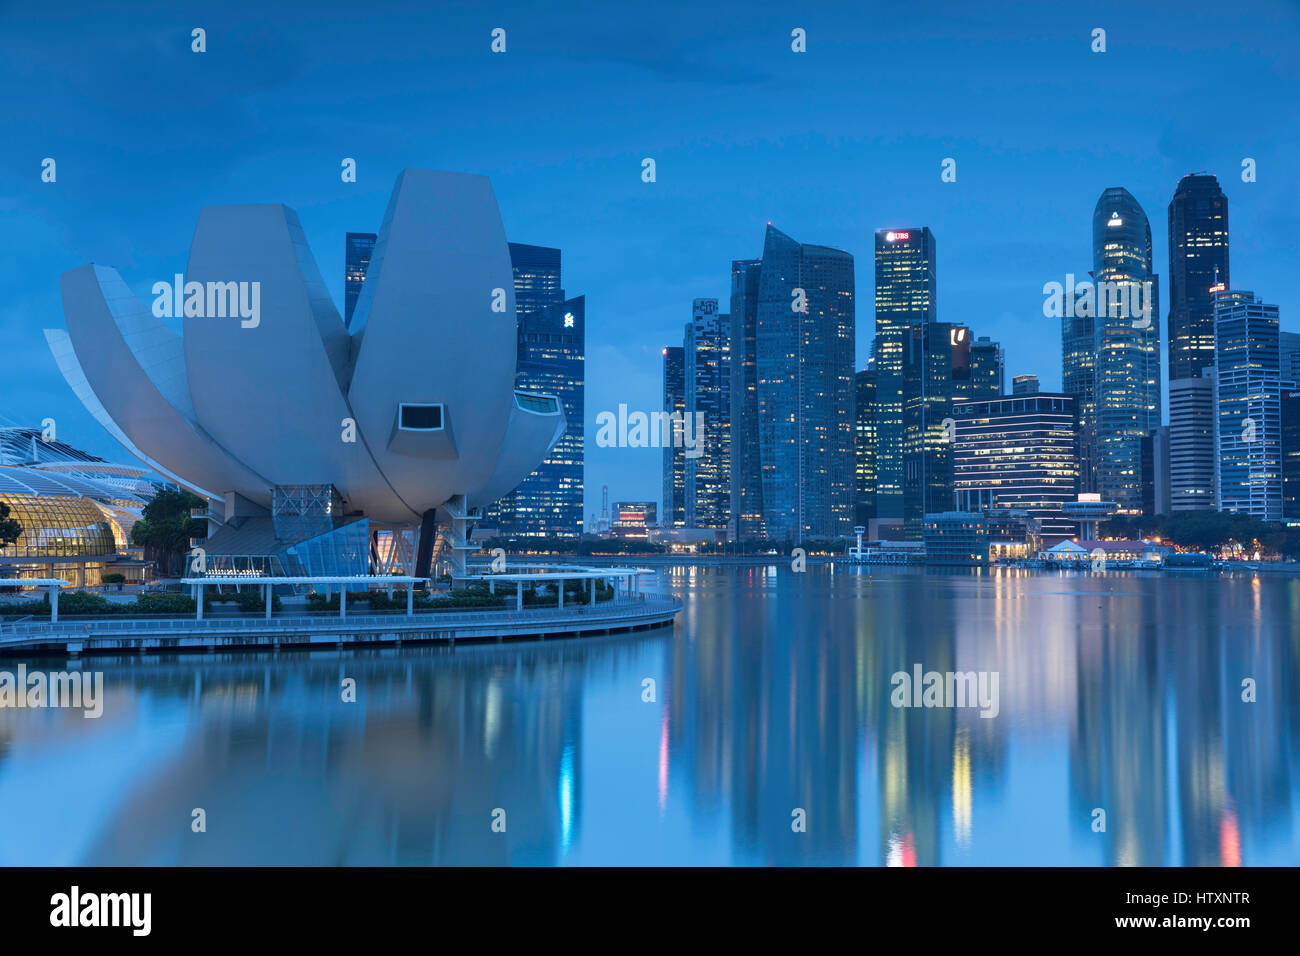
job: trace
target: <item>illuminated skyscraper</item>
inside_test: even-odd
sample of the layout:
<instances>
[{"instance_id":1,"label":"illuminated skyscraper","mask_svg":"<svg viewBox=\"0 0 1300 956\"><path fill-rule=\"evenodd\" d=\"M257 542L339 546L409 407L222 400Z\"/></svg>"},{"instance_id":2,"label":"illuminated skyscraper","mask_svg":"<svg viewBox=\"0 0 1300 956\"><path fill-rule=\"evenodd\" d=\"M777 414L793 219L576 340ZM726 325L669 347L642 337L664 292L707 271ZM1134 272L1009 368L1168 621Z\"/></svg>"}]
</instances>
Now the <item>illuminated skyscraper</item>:
<instances>
[{"instance_id":1,"label":"illuminated skyscraper","mask_svg":"<svg viewBox=\"0 0 1300 956\"><path fill-rule=\"evenodd\" d=\"M729 315L719 314L717 299L694 299L692 322L687 325L684 345L686 414L693 427L702 420L704 433L691 435L698 444L685 458L686 526L694 528L728 529L731 500L730 482L731 478L731 365L730 346L732 335Z\"/></svg>"},{"instance_id":2,"label":"illuminated skyscraper","mask_svg":"<svg viewBox=\"0 0 1300 956\"><path fill-rule=\"evenodd\" d=\"M992 341L986 336L981 336L970 344L969 361L969 377L967 385L958 389L957 397L975 399L996 398L1004 393L1004 353L999 343Z\"/></svg>"},{"instance_id":3,"label":"illuminated skyscraper","mask_svg":"<svg viewBox=\"0 0 1300 956\"><path fill-rule=\"evenodd\" d=\"M659 513L661 527L678 528L686 527L685 499L686 479L685 450L680 442L674 440L663 446L663 474L662 507ZM686 412L684 349L678 345L663 348L663 410L670 415L684 416Z\"/></svg>"},{"instance_id":4,"label":"illuminated skyscraper","mask_svg":"<svg viewBox=\"0 0 1300 956\"><path fill-rule=\"evenodd\" d=\"M952 511L954 506L951 453L952 437L952 411L954 400L969 394L971 338L969 328L948 323L930 322L911 326L904 341L903 366L903 515L906 538L921 541L924 515Z\"/></svg>"},{"instance_id":5,"label":"illuminated skyscraper","mask_svg":"<svg viewBox=\"0 0 1300 956\"><path fill-rule=\"evenodd\" d=\"M927 226L921 229L879 230L875 231L875 340L873 348L877 371L877 516L901 518L903 511L903 356L906 338L912 325L937 322L936 242Z\"/></svg>"},{"instance_id":6,"label":"illuminated skyscraper","mask_svg":"<svg viewBox=\"0 0 1300 956\"><path fill-rule=\"evenodd\" d=\"M762 264L760 260L733 260L730 306L732 336L731 347L731 438L731 512L737 538L765 538L759 444L756 341L759 285Z\"/></svg>"},{"instance_id":7,"label":"illuminated skyscraper","mask_svg":"<svg viewBox=\"0 0 1300 956\"><path fill-rule=\"evenodd\" d=\"M539 467L489 513L488 521L495 517L502 535L538 537L578 537L582 532L585 457L584 444L585 382L585 296L567 299L561 282L561 250L510 242L515 289L518 336L516 387L558 396L563 403L568 429Z\"/></svg>"},{"instance_id":8,"label":"illuminated skyscraper","mask_svg":"<svg viewBox=\"0 0 1300 956\"><path fill-rule=\"evenodd\" d=\"M1218 510L1250 514L1263 520L1281 520L1283 504L1281 449L1281 382L1279 372L1279 311L1277 306L1266 304L1247 291L1226 291L1215 294L1215 325L1216 335L1215 384Z\"/></svg>"},{"instance_id":9,"label":"illuminated skyscraper","mask_svg":"<svg viewBox=\"0 0 1300 956\"><path fill-rule=\"evenodd\" d=\"M765 530L768 538L798 542L808 538L832 538L849 534L853 519L854 477L853 435L854 283L853 257L848 253L822 246L802 245L769 224L766 234L760 277L755 340L759 445Z\"/></svg>"},{"instance_id":10,"label":"illuminated skyscraper","mask_svg":"<svg viewBox=\"0 0 1300 956\"><path fill-rule=\"evenodd\" d=\"M1093 251L1095 287L1095 381L1096 423L1094 461L1096 486L1104 499L1117 502L1122 513L1142 513L1141 448L1143 439L1161 423L1158 278L1152 271L1151 234L1147 217L1134 197L1122 186L1104 189L1095 207L1093 218Z\"/></svg>"},{"instance_id":11,"label":"illuminated skyscraper","mask_svg":"<svg viewBox=\"0 0 1300 956\"><path fill-rule=\"evenodd\" d=\"M856 406L855 413L855 525L868 527L870 519L876 517L876 372L873 359L866 369L856 372L855 379Z\"/></svg>"},{"instance_id":12,"label":"illuminated skyscraper","mask_svg":"<svg viewBox=\"0 0 1300 956\"><path fill-rule=\"evenodd\" d=\"M351 320L365 277L367 269L378 234L368 233L356 233L348 232L345 241L345 323L350 324Z\"/></svg>"},{"instance_id":13,"label":"illuminated skyscraper","mask_svg":"<svg viewBox=\"0 0 1300 956\"><path fill-rule=\"evenodd\" d=\"M1077 524L1068 518L1062 506L1077 496L1077 434L1074 398L1061 394L1031 393L980 401L957 402L952 410L956 425L952 454L957 511L976 513L995 507L1026 511L1039 521L1044 543L1049 546L1077 534Z\"/></svg>"},{"instance_id":14,"label":"illuminated skyscraper","mask_svg":"<svg viewBox=\"0 0 1300 956\"><path fill-rule=\"evenodd\" d=\"M1182 178L1168 207L1170 281L1168 328L1168 362L1170 379L1200 378L1203 370L1214 364L1214 308L1212 289L1217 286L1230 288L1228 202L1214 175L1192 174Z\"/></svg>"}]
</instances>

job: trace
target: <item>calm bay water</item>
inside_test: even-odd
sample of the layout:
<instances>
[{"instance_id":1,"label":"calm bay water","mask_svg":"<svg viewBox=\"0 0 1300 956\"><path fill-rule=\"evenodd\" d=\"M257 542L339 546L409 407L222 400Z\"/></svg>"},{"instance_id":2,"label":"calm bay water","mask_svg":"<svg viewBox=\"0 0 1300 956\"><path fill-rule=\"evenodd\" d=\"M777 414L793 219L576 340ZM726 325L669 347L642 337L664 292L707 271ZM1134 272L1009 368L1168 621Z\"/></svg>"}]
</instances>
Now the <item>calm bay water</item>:
<instances>
[{"instance_id":1,"label":"calm bay water","mask_svg":"<svg viewBox=\"0 0 1300 956\"><path fill-rule=\"evenodd\" d=\"M1300 854L1300 578L1180 577L1124 572L1101 575L811 567L797 575L784 566L670 568L660 581L686 601L675 627L642 634L540 644L303 654L88 658L81 666L106 674L106 710L98 721L67 711L0 710L0 864L995 864L1296 865ZM999 714L987 720L972 708L896 708L890 704L892 673L928 670L998 673ZM191 832L193 809L206 811L207 833ZM357 702L343 702L339 685L355 678ZM1106 811L1106 833L1093 832L1094 809ZM1255 703L1241 701L1245 678L1255 681ZM807 832L792 832L794 810L803 810ZM645 679L654 680L655 701L643 701ZM504 811L505 833L492 831L497 809Z\"/></svg>"}]
</instances>

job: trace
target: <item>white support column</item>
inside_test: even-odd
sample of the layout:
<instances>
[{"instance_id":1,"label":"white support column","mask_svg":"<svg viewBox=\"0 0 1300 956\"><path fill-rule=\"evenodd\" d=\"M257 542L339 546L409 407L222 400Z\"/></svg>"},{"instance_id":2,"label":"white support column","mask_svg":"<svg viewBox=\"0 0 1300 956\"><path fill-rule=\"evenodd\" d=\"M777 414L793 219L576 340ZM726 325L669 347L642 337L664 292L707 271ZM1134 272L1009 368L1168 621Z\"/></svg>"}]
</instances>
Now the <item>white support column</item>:
<instances>
[{"instance_id":1,"label":"white support column","mask_svg":"<svg viewBox=\"0 0 1300 956\"><path fill-rule=\"evenodd\" d=\"M413 606L414 582L409 582L407 589L407 616L413 616Z\"/></svg>"},{"instance_id":2,"label":"white support column","mask_svg":"<svg viewBox=\"0 0 1300 956\"><path fill-rule=\"evenodd\" d=\"M558 602L557 607L562 609L564 605L564 585L565 583L563 577L558 582Z\"/></svg>"},{"instance_id":3,"label":"white support column","mask_svg":"<svg viewBox=\"0 0 1300 956\"><path fill-rule=\"evenodd\" d=\"M272 599L271 586L269 583L264 585L265 611L265 616L266 620L270 620L272 615Z\"/></svg>"},{"instance_id":4,"label":"white support column","mask_svg":"<svg viewBox=\"0 0 1300 956\"><path fill-rule=\"evenodd\" d=\"M518 611L523 611L523 581L519 580L517 583L517 601L516 606Z\"/></svg>"},{"instance_id":5,"label":"white support column","mask_svg":"<svg viewBox=\"0 0 1300 956\"><path fill-rule=\"evenodd\" d=\"M495 581L489 576L489 590L490 594L495 594Z\"/></svg>"},{"instance_id":6,"label":"white support column","mask_svg":"<svg viewBox=\"0 0 1300 956\"><path fill-rule=\"evenodd\" d=\"M340 618L346 618L347 585L340 584L339 592L340 600Z\"/></svg>"},{"instance_id":7,"label":"white support column","mask_svg":"<svg viewBox=\"0 0 1300 956\"><path fill-rule=\"evenodd\" d=\"M58 622L58 601L60 588L57 584L49 585L49 595L51 610L51 623Z\"/></svg>"},{"instance_id":8,"label":"white support column","mask_svg":"<svg viewBox=\"0 0 1300 956\"><path fill-rule=\"evenodd\" d=\"M203 602L205 586L200 583L195 585L196 605L196 620L203 620Z\"/></svg>"},{"instance_id":9,"label":"white support column","mask_svg":"<svg viewBox=\"0 0 1300 956\"><path fill-rule=\"evenodd\" d=\"M593 577L588 578L589 602L592 607L596 604L596 597L597 591L596 586L596 579Z\"/></svg>"}]
</instances>

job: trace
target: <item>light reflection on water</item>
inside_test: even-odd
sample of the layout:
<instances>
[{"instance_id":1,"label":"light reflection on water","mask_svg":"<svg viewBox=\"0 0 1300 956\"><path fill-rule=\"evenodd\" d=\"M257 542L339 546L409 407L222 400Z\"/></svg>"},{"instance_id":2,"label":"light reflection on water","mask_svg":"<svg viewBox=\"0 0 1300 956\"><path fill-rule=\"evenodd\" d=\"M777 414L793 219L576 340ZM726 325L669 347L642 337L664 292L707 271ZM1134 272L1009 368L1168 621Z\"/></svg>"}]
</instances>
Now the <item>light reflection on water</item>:
<instances>
[{"instance_id":1,"label":"light reflection on water","mask_svg":"<svg viewBox=\"0 0 1300 956\"><path fill-rule=\"evenodd\" d=\"M669 569L662 578L687 604L674 628L612 638L456 649L412 648L312 654L88 658L82 666L106 672L105 717L88 721L73 711L0 710L0 864L837 864L900 865L1024 864L1293 865L1298 862L1300 579L1112 573L1105 576L811 567L805 575L765 565ZM983 720L976 709L894 708L890 675L918 664L936 671L997 671L1000 714ZM357 679L357 703L341 701L340 681ZM206 810L207 833L190 832L193 809ZM1256 703L1241 701L1245 678L1256 681ZM1106 810L1106 833L1091 830L1097 808ZM791 831L795 810L805 811L807 832ZM655 701L643 702L644 678L655 680ZM493 831L494 811L504 811L505 833Z\"/></svg>"}]
</instances>

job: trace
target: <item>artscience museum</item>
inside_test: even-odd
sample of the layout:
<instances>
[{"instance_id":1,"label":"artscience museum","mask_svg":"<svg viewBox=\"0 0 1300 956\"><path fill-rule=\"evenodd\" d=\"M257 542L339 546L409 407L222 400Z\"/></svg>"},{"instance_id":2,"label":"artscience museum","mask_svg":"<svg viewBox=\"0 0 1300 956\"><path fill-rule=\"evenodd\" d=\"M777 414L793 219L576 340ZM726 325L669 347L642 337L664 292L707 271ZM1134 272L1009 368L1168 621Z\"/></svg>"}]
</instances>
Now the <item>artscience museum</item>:
<instances>
[{"instance_id":1,"label":"artscience museum","mask_svg":"<svg viewBox=\"0 0 1300 956\"><path fill-rule=\"evenodd\" d=\"M470 529L483 510L528 476L566 430L563 408L554 396L515 390L517 334L511 257L493 189L485 176L405 169L396 181L351 322L346 325L330 298L295 211L279 204L208 207L200 212L186 268L164 295L180 312L138 299L114 269L92 263L61 275L66 330L46 330L46 338L66 380L96 419L144 465L209 500L208 569L287 575L380 572L400 568L424 578L442 560L453 573L463 573ZM227 290L228 307L209 312L203 290Z\"/></svg>"}]
</instances>

